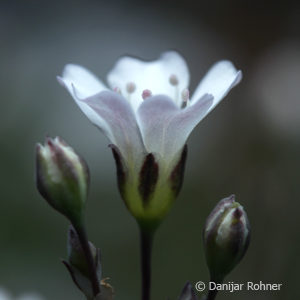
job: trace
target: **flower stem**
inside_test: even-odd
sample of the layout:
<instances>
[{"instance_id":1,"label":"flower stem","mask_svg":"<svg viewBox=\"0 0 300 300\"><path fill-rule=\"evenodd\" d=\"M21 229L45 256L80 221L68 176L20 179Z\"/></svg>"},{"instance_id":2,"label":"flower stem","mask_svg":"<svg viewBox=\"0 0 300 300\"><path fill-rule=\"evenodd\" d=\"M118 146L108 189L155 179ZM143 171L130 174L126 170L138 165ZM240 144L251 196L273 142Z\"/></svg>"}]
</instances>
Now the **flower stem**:
<instances>
[{"instance_id":1,"label":"flower stem","mask_svg":"<svg viewBox=\"0 0 300 300\"><path fill-rule=\"evenodd\" d=\"M213 290L209 290L208 294L206 298L206 300L214 300L216 298L218 291L219 290L214 289Z\"/></svg>"},{"instance_id":2,"label":"flower stem","mask_svg":"<svg viewBox=\"0 0 300 300\"><path fill-rule=\"evenodd\" d=\"M151 257L152 251L153 233L148 231L144 230L141 228L140 232L141 250L141 262L142 284L142 295L141 299L144 300L150 300L151 282Z\"/></svg>"},{"instance_id":3,"label":"flower stem","mask_svg":"<svg viewBox=\"0 0 300 300\"><path fill-rule=\"evenodd\" d=\"M205 300L215 300L218 293L218 290L216 289L211 290L209 289L207 297L206 296ZM218 284L218 283L222 283L224 281L222 280L215 280L211 279L210 282L214 282Z\"/></svg>"},{"instance_id":4,"label":"flower stem","mask_svg":"<svg viewBox=\"0 0 300 300\"><path fill-rule=\"evenodd\" d=\"M89 271L90 277L90 279L92 286L94 297L96 297L100 292L100 286L97 274L96 267L92 254L89 244L85 227L82 221L82 223L78 224L80 225L72 223L76 231L84 253L85 255Z\"/></svg>"}]
</instances>

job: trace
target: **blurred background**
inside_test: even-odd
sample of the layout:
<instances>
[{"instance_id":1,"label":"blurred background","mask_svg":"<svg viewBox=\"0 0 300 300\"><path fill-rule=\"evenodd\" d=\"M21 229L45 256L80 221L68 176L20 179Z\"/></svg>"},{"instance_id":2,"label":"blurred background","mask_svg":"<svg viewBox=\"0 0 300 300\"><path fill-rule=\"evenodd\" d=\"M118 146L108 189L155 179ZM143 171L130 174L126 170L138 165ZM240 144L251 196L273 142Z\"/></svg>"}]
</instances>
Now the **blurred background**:
<instances>
[{"instance_id":1,"label":"blurred background","mask_svg":"<svg viewBox=\"0 0 300 300\"><path fill-rule=\"evenodd\" d=\"M86 158L91 170L92 180L87 214L90 239L102 250L104 275L111 278L110 282L115 288L117 300L138 300L140 296L139 243L137 226L120 199L116 186L115 165L106 139L84 116L67 93L56 81L66 63L76 63L85 66L103 79L120 55L130 54L146 59L156 59L164 50L175 49L185 57L190 68L192 92L211 65L220 59L229 59L244 73L244 79L226 98L193 132L188 142L189 152L183 189L173 208L158 232L154 245L153 262L153 299L176 299L185 282L209 281L202 246L201 233L205 218L219 200L233 193L247 211L252 227L252 240L249 250L241 264L226 279L240 284L249 281L284 284L281 292L257 292L221 293L218 299L296 299L298 293L300 237L299 230L300 187L299 183L300 161L300 5L298 1L219 0L209 1L112 1L32 1L2 1L0 3L0 79L1 97L0 124L1 199L0 204L0 286L16 296L26 292L35 292L49 300L84 299L75 287L59 259L66 257L66 245L67 221L50 208L36 191L34 183L34 149L36 142L43 142L45 135L61 136Z\"/></svg>"}]
</instances>

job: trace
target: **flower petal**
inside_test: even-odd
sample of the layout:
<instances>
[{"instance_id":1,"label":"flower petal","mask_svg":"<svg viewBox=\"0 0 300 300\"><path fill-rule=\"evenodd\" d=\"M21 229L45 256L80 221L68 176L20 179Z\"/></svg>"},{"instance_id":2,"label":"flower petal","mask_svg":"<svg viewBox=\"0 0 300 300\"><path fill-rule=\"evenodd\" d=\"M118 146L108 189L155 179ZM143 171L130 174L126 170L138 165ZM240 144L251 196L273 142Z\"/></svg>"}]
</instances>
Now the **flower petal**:
<instances>
[{"instance_id":1,"label":"flower petal","mask_svg":"<svg viewBox=\"0 0 300 300\"><path fill-rule=\"evenodd\" d=\"M148 152L153 152L157 154L168 164L177 157L194 127L203 119L213 102L213 96L206 94L193 105L189 106L184 109L179 109L175 103L169 98L163 95L154 96L145 100L138 110L138 119L145 146Z\"/></svg>"},{"instance_id":2,"label":"flower petal","mask_svg":"<svg viewBox=\"0 0 300 300\"><path fill-rule=\"evenodd\" d=\"M207 114L226 96L231 89L241 81L242 77L242 72L236 70L233 64L229 61L224 60L217 63L213 65L206 75L199 84L194 93L191 100L191 105L200 98L206 93L212 94L214 96L214 100L212 105L207 112Z\"/></svg>"},{"instance_id":3,"label":"flower petal","mask_svg":"<svg viewBox=\"0 0 300 300\"><path fill-rule=\"evenodd\" d=\"M82 100L78 100L77 103L90 120L108 137L111 142L117 146L128 164L137 164L133 162L142 162L142 158L145 154L145 150L139 128L133 111L127 100L117 93L109 91L103 91L103 92Z\"/></svg>"},{"instance_id":4,"label":"flower petal","mask_svg":"<svg viewBox=\"0 0 300 300\"><path fill-rule=\"evenodd\" d=\"M150 90L153 95L164 94L172 98L177 97L183 89L187 88L189 83L189 72L185 61L176 51L170 51L162 54L158 60L147 62L131 57L121 57L116 63L113 69L109 73L107 78L109 85L112 89L117 87L121 89L123 95L127 95L126 86L128 83L133 82L136 87L135 91L130 96L134 110L136 110L143 101L142 96L141 96L144 90ZM178 84L176 87L171 85L169 81L171 75L175 75L178 80Z\"/></svg>"},{"instance_id":5,"label":"flower petal","mask_svg":"<svg viewBox=\"0 0 300 300\"><path fill-rule=\"evenodd\" d=\"M73 64L69 64L65 66L63 72L62 77L57 77L58 81L66 88L73 97L75 97L74 92L73 85L76 89L77 97L81 98L85 98L89 97L107 89L103 83L95 76L91 72L84 68L78 65Z\"/></svg>"}]
</instances>

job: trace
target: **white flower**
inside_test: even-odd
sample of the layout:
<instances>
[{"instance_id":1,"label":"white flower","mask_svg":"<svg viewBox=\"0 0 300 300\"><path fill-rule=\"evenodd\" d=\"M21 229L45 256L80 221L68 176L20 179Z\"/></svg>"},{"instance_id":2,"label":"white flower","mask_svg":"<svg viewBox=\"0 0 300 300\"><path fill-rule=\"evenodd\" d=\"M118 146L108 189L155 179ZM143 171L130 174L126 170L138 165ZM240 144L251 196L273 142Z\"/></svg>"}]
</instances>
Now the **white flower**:
<instances>
[{"instance_id":1,"label":"white flower","mask_svg":"<svg viewBox=\"0 0 300 300\"><path fill-rule=\"evenodd\" d=\"M179 160L184 146L188 137L193 129L227 94L231 88L238 84L242 76L241 71L237 71L230 61L221 61L215 64L200 83L191 98L189 98L189 72L185 61L176 51L164 52L157 61L146 62L130 57L123 57L119 59L112 70L108 73L107 79L110 90L90 72L81 66L70 64L65 67L62 77L58 77L59 82L67 89L83 112L108 138L119 151L126 174L131 173L131 184L139 185L139 176L147 154L152 153L154 161L158 164L159 171L157 186L163 186ZM156 206L161 206L161 210L167 210L168 205L161 199L157 199L157 205L152 200L150 205L138 205L136 201L126 199L125 202L134 215L143 215L146 209L151 216L150 211L157 213ZM139 207L133 213L131 209L132 204ZM139 196L131 194L124 198Z\"/></svg>"}]
</instances>

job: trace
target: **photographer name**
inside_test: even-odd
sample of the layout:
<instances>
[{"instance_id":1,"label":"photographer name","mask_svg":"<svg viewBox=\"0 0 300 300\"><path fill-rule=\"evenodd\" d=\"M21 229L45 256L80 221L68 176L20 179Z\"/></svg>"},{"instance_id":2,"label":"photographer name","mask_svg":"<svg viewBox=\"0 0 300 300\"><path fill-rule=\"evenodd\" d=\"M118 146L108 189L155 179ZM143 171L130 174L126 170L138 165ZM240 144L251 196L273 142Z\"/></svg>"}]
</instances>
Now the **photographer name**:
<instances>
[{"instance_id":1,"label":"photographer name","mask_svg":"<svg viewBox=\"0 0 300 300\"><path fill-rule=\"evenodd\" d=\"M226 291L232 292L245 290L250 291L280 291L282 287L283 283L265 283L261 281L257 282L250 282L250 281L246 283L237 283L233 282L223 283L222 284L213 282L209 282L209 290Z\"/></svg>"}]
</instances>

